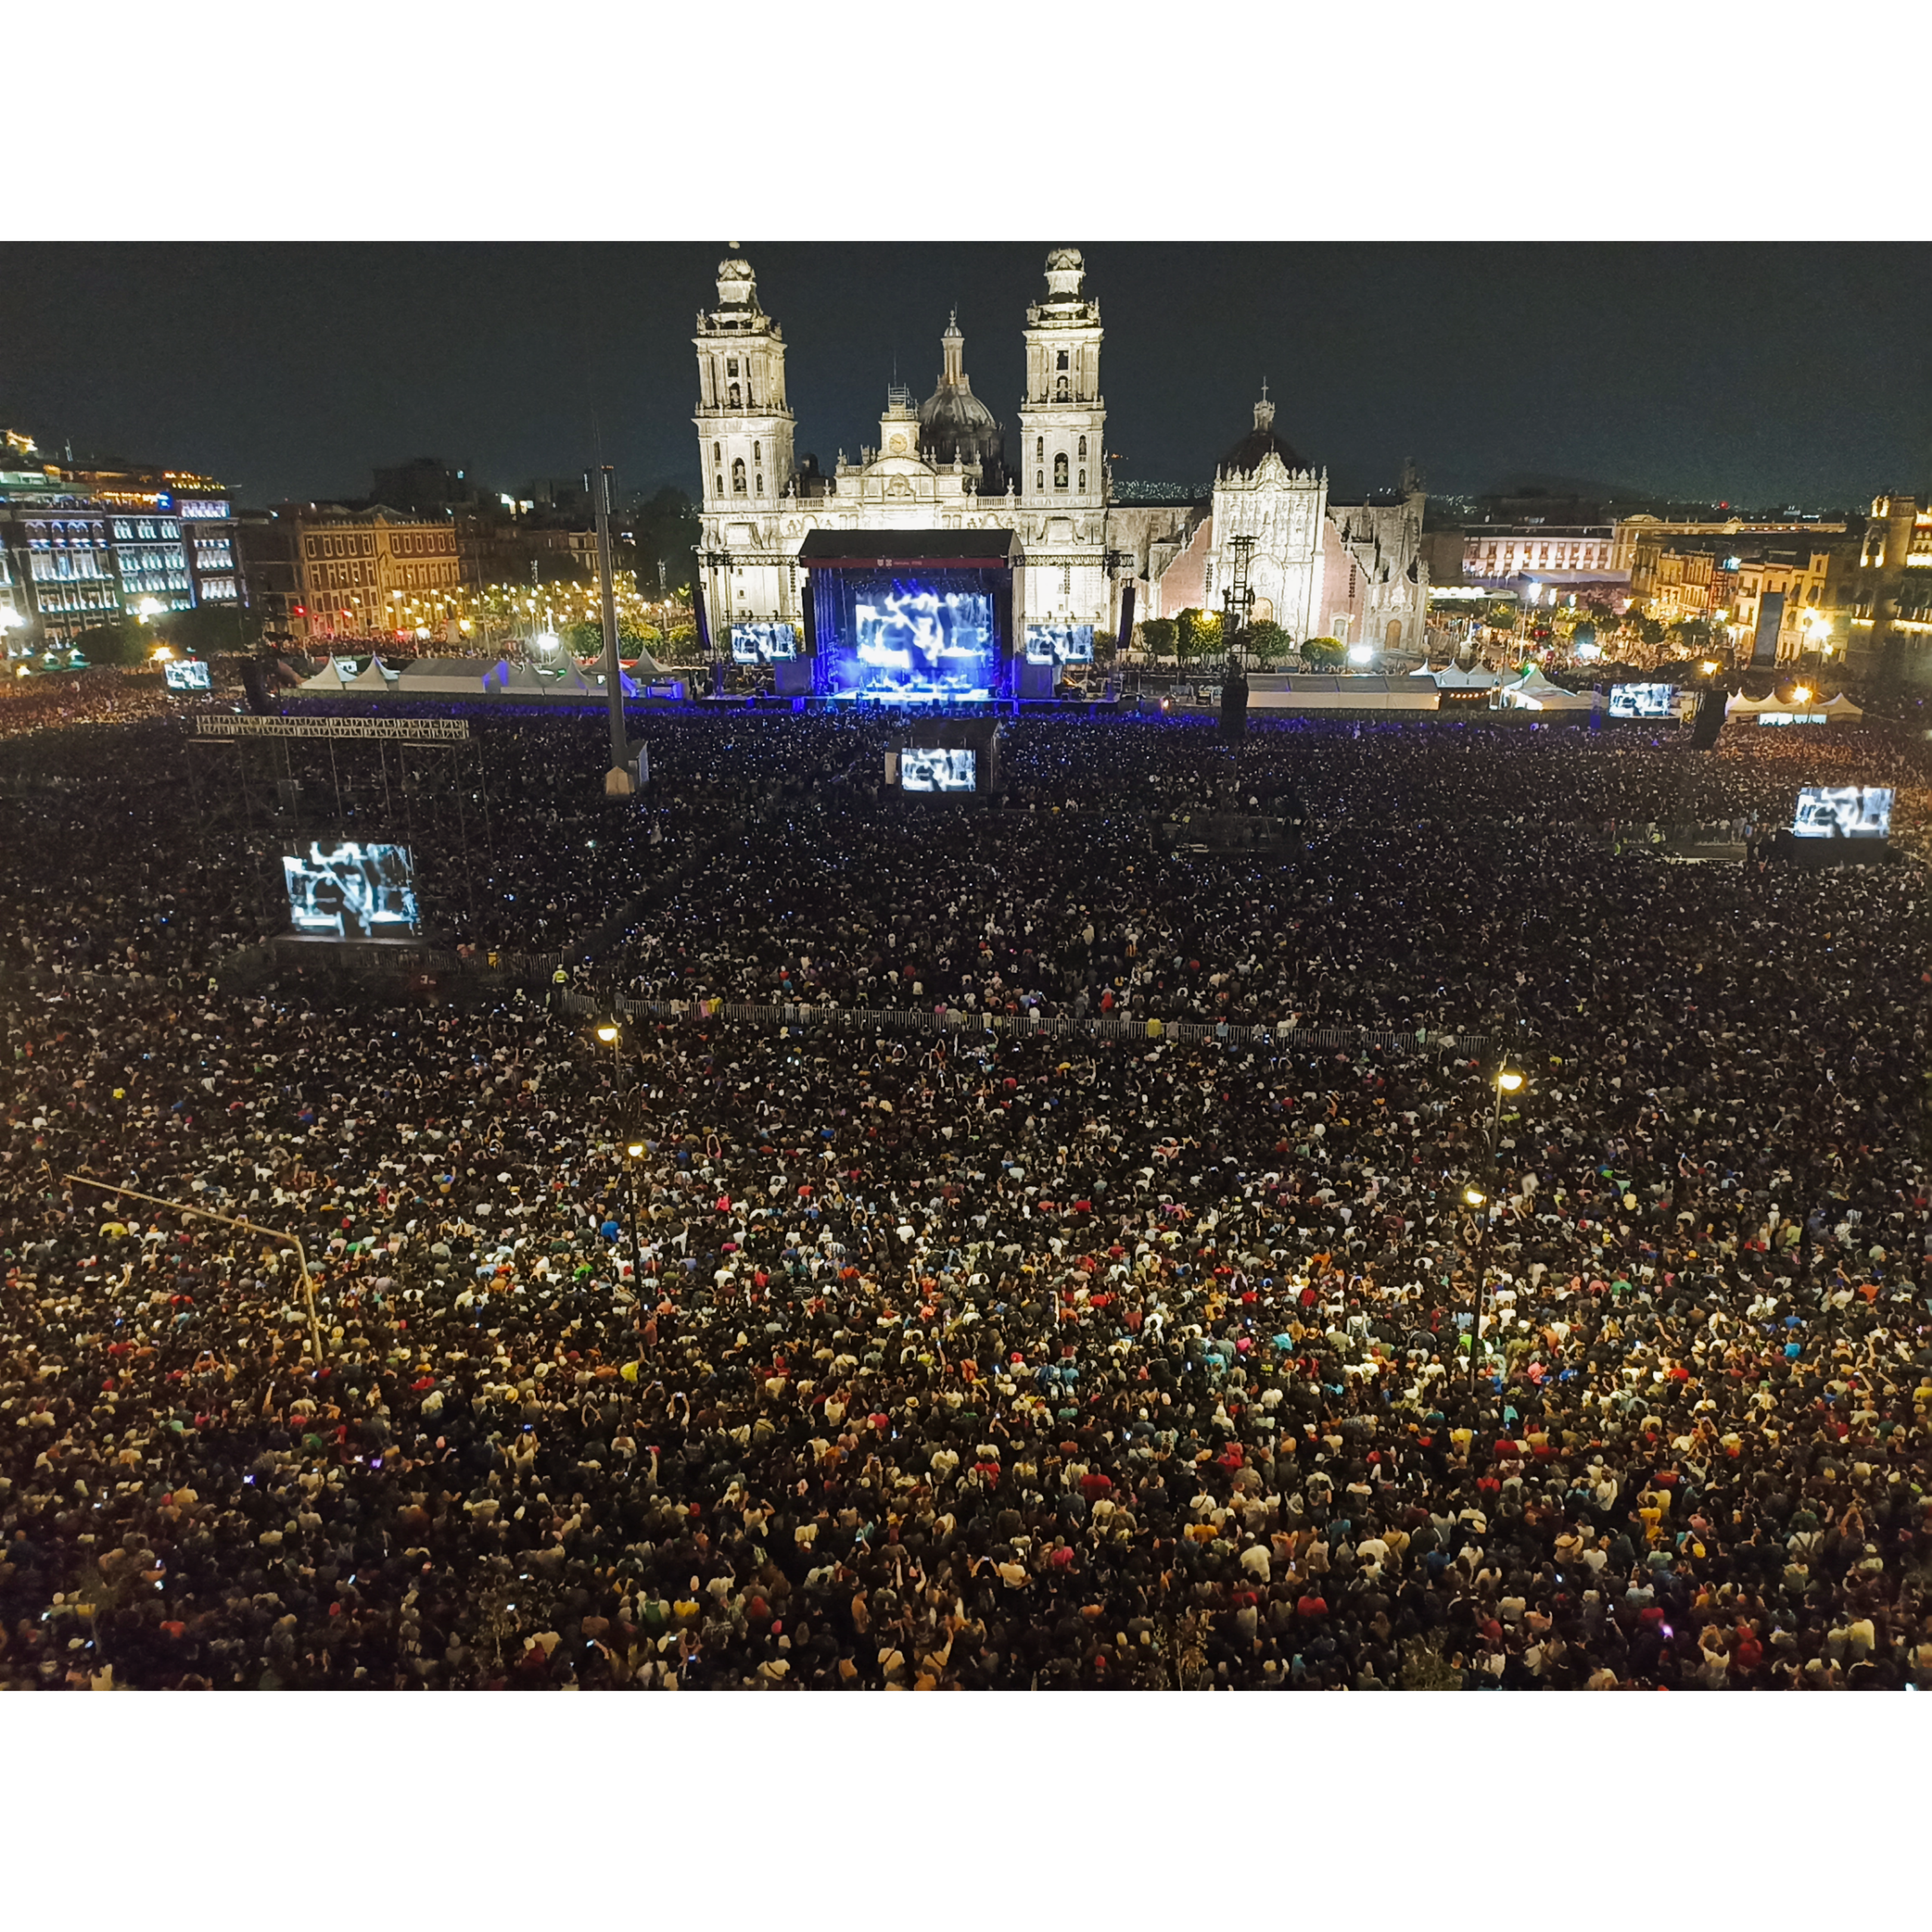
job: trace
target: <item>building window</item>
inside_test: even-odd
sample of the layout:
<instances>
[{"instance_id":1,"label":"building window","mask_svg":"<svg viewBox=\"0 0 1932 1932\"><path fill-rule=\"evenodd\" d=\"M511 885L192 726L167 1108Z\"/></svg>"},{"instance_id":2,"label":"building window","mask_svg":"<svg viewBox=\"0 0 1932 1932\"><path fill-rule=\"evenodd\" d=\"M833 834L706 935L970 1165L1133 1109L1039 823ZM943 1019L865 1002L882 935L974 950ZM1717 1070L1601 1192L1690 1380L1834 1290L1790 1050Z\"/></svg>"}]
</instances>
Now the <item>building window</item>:
<instances>
[{"instance_id":1,"label":"building window","mask_svg":"<svg viewBox=\"0 0 1932 1932\"><path fill-rule=\"evenodd\" d=\"M1068 459L1065 452L1056 453L1054 466L1054 488L1057 490L1065 490L1068 487Z\"/></svg>"},{"instance_id":2,"label":"building window","mask_svg":"<svg viewBox=\"0 0 1932 1932\"><path fill-rule=\"evenodd\" d=\"M713 447L714 463L722 463L722 445L715 442Z\"/></svg>"},{"instance_id":3,"label":"building window","mask_svg":"<svg viewBox=\"0 0 1932 1932\"><path fill-rule=\"evenodd\" d=\"M1077 452L1078 459L1084 463L1088 458L1088 442L1085 436L1078 438Z\"/></svg>"},{"instance_id":4,"label":"building window","mask_svg":"<svg viewBox=\"0 0 1932 1932\"><path fill-rule=\"evenodd\" d=\"M1070 366L1069 352L1064 349L1057 352L1056 368L1060 370L1066 370Z\"/></svg>"},{"instance_id":5,"label":"building window","mask_svg":"<svg viewBox=\"0 0 1932 1932\"><path fill-rule=\"evenodd\" d=\"M740 374L737 358L728 358L727 368L728 376L736 377Z\"/></svg>"},{"instance_id":6,"label":"building window","mask_svg":"<svg viewBox=\"0 0 1932 1932\"><path fill-rule=\"evenodd\" d=\"M754 442L754 463L761 462L761 446L758 442Z\"/></svg>"},{"instance_id":7,"label":"building window","mask_svg":"<svg viewBox=\"0 0 1932 1932\"><path fill-rule=\"evenodd\" d=\"M1044 446L1043 438L1036 438L1036 461L1043 461L1044 454Z\"/></svg>"},{"instance_id":8,"label":"building window","mask_svg":"<svg viewBox=\"0 0 1932 1932\"><path fill-rule=\"evenodd\" d=\"M1055 400L1063 402L1069 400L1069 386L1067 379L1063 376L1057 379L1055 394Z\"/></svg>"},{"instance_id":9,"label":"building window","mask_svg":"<svg viewBox=\"0 0 1932 1932\"><path fill-rule=\"evenodd\" d=\"M722 472L716 476L715 480L716 494L721 496L724 494L724 480Z\"/></svg>"},{"instance_id":10,"label":"building window","mask_svg":"<svg viewBox=\"0 0 1932 1932\"><path fill-rule=\"evenodd\" d=\"M1086 470L1082 470L1078 474L1078 490L1084 494L1088 486Z\"/></svg>"},{"instance_id":11,"label":"building window","mask_svg":"<svg viewBox=\"0 0 1932 1932\"><path fill-rule=\"evenodd\" d=\"M1036 490L1044 490L1044 472L1036 470Z\"/></svg>"},{"instance_id":12,"label":"building window","mask_svg":"<svg viewBox=\"0 0 1932 1932\"><path fill-rule=\"evenodd\" d=\"M729 407L734 411L741 408L740 385L734 382L729 386Z\"/></svg>"},{"instance_id":13,"label":"building window","mask_svg":"<svg viewBox=\"0 0 1932 1932\"><path fill-rule=\"evenodd\" d=\"M762 473L757 476L755 481L756 494L762 496L764 490L764 484Z\"/></svg>"},{"instance_id":14,"label":"building window","mask_svg":"<svg viewBox=\"0 0 1932 1932\"><path fill-rule=\"evenodd\" d=\"M746 494L746 473L744 460L734 459L732 466L732 488L734 494L741 496Z\"/></svg>"}]
</instances>

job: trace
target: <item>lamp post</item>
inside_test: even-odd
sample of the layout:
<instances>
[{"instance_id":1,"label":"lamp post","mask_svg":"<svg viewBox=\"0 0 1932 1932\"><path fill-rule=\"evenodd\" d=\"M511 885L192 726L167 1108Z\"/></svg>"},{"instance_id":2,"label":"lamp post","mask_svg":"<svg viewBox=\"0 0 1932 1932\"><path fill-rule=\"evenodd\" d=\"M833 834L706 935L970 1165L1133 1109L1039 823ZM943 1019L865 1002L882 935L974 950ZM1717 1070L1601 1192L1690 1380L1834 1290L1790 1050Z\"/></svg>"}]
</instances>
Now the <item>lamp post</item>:
<instances>
[{"instance_id":1,"label":"lamp post","mask_svg":"<svg viewBox=\"0 0 1932 1932\"><path fill-rule=\"evenodd\" d=\"M149 1203L182 1214L194 1215L274 1240L288 1241L296 1250L301 1271L316 1359L319 1367L324 1360L313 1281L303 1244L298 1237L291 1232L263 1227L247 1221L220 1215L200 1208L172 1202L139 1191L70 1174L61 1176L66 1181Z\"/></svg>"},{"instance_id":2,"label":"lamp post","mask_svg":"<svg viewBox=\"0 0 1932 1932\"><path fill-rule=\"evenodd\" d=\"M1464 1200L1479 1216L1477 1250L1477 1277L1474 1294L1469 1388L1473 1398L1478 1378L1480 1335L1486 1297L1486 1255L1488 1239L1494 1214L1493 1203L1483 1190L1472 1185L1465 1188ZM1496 1143L1501 1128L1504 1095L1514 1093L1522 1087L1524 1076L1520 1072L1509 1069L1505 1064L1495 1076L1496 1101L1486 1138L1487 1178L1493 1188L1498 1169Z\"/></svg>"},{"instance_id":3,"label":"lamp post","mask_svg":"<svg viewBox=\"0 0 1932 1932\"><path fill-rule=\"evenodd\" d=\"M642 1141L626 1141L623 1174L627 1214L632 1254L634 1280L640 1254L635 1214L635 1192L632 1174L632 1163L642 1156L646 1150ZM594 1030L598 1040L612 1047L616 1109L620 1127L624 1125L624 1084L621 1026L614 1020L598 1024Z\"/></svg>"},{"instance_id":4,"label":"lamp post","mask_svg":"<svg viewBox=\"0 0 1932 1932\"><path fill-rule=\"evenodd\" d=\"M1485 1302L1488 1197L1482 1190L1472 1185L1464 1189L1464 1201L1478 1214L1475 1254L1476 1278L1472 1294L1469 1388L1472 1401L1477 1384L1481 1327Z\"/></svg>"},{"instance_id":5,"label":"lamp post","mask_svg":"<svg viewBox=\"0 0 1932 1932\"><path fill-rule=\"evenodd\" d=\"M626 1204L632 1253L633 1289L642 1308L642 1290L638 1274L641 1266L641 1246L638 1231L634 1170L635 1163L644 1157L646 1147L640 1139L627 1142L625 1172Z\"/></svg>"}]
</instances>

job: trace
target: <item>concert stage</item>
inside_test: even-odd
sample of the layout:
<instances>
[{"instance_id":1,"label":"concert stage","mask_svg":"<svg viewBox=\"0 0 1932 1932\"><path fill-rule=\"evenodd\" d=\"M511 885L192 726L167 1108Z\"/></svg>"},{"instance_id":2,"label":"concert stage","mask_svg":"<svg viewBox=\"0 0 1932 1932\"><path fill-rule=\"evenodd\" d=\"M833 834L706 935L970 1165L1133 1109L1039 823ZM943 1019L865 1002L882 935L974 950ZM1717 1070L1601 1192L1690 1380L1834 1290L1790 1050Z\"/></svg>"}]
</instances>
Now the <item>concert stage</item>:
<instances>
[{"instance_id":1,"label":"concert stage","mask_svg":"<svg viewBox=\"0 0 1932 1932\"><path fill-rule=\"evenodd\" d=\"M1011 530L814 531L803 541L798 561L805 572L806 662L792 673L792 694L804 696L808 665L810 697L890 706L994 702L1020 697L1024 646L1015 639L1014 591L1021 551Z\"/></svg>"}]
</instances>

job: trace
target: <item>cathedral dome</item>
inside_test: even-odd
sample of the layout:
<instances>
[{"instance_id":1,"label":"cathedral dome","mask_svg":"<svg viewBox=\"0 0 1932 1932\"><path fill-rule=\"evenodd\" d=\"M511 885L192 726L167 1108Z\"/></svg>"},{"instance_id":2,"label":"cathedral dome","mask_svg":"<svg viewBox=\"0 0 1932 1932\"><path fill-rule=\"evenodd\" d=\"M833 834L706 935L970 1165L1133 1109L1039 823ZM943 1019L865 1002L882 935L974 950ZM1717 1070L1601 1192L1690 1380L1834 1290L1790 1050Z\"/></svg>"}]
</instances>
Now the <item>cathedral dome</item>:
<instances>
[{"instance_id":1,"label":"cathedral dome","mask_svg":"<svg viewBox=\"0 0 1932 1932\"><path fill-rule=\"evenodd\" d=\"M943 368L936 390L920 407L920 442L929 460L939 463L959 463L982 470L984 488L1004 487L996 478L1003 464L1003 434L989 408L974 394L963 366L963 334L958 329L956 312L942 338Z\"/></svg>"},{"instance_id":2,"label":"cathedral dome","mask_svg":"<svg viewBox=\"0 0 1932 1932\"><path fill-rule=\"evenodd\" d=\"M1285 468L1293 472L1308 467L1274 428L1274 405L1266 398L1264 385L1263 398L1254 405L1254 428L1222 456L1218 468L1225 473L1247 475L1257 471L1270 453L1277 455Z\"/></svg>"}]
</instances>

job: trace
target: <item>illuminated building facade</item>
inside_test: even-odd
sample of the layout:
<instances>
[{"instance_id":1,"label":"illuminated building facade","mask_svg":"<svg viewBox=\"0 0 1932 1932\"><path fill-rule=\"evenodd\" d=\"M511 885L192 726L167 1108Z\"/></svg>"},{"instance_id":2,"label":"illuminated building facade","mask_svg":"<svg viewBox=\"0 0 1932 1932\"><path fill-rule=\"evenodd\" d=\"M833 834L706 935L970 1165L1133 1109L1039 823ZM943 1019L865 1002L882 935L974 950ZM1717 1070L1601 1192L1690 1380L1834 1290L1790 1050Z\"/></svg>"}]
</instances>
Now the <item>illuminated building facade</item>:
<instances>
[{"instance_id":1,"label":"illuminated building facade","mask_svg":"<svg viewBox=\"0 0 1932 1932\"><path fill-rule=\"evenodd\" d=\"M457 532L452 520L411 518L384 508L357 512L309 505L294 512L302 618L310 637L362 638L440 632L459 591L460 572Z\"/></svg>"},{"instance_id":2,"label":"illuminated building facade","mask_svg":"<svg viewBox=\"0 0 1932 1932\"><path fill-rule=\"evenodd\" d=\"M892 385L878 422L878 442L850 462L841 452L832 475L822 474L815 457L795 454L795 422L786 396L786 346L779 324L760 308L751 266L734 256L718 266L716 309L698 314L694 343L698 358L699 396L695 412L702 486L698 574L711 624L722 642L732 623L802 623L806 585L797 557L806 538L816 530L1012 528L1014 497L981 493L989 465L999 464L998 428L969 394L956 319L942 340L943 370L938 390L922 410L909 388Z\"/></svg>"},{"instance_id":3,"label":"illuminated building facade","mask_svg":"<svg viewBox=\"0 0 1932 1932\"><path fill-rule=\"evenodd\" d=\"M1855 666L1870 672L1889 663L1914 682L1932 680L1932 502L1912 496L1886 495L1875 500L1862 538L1848 556L1840 583L1834 586L1834 614L1841 623L1849 659Z\"/></svg>"}]
</instances>

